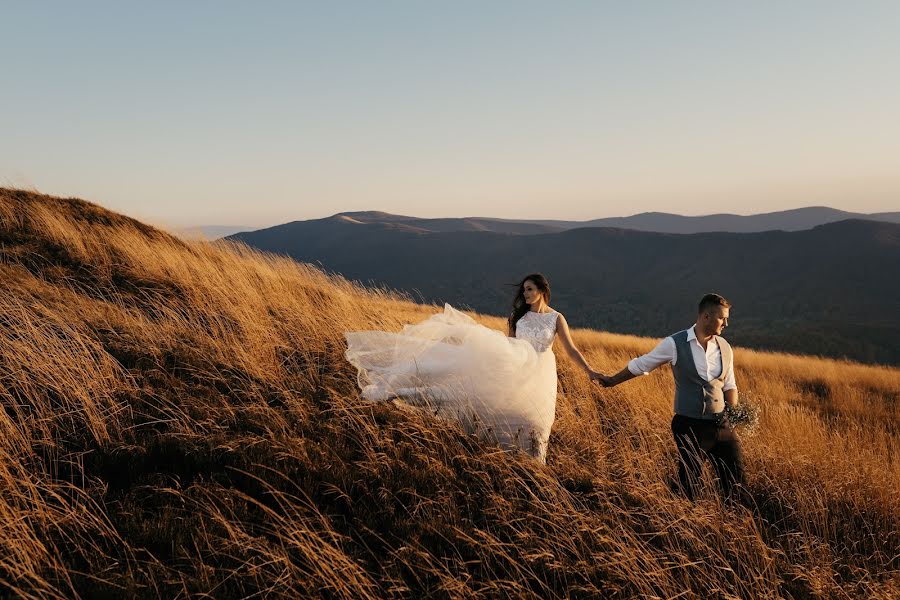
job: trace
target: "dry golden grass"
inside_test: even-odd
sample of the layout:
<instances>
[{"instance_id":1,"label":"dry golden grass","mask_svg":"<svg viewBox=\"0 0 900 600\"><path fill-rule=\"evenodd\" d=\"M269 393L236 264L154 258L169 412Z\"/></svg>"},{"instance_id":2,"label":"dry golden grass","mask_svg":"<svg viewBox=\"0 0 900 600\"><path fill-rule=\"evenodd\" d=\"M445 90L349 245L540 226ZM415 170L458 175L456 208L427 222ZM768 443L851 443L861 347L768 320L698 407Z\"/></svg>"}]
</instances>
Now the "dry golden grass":
<instances>
[{"instance_id":1,"label":"dry golden grass","mask_svg":"<svg viewBox=\"0 0 900 600\"><path fill-rule=\"evenodd\" d=\"M646 597L651 598L900 597L900 374L899 370L737 349L738 385L762 404L761 431L744 442L753 507L723 508L711 483L696 504L669 492L676 458L670 432L672 376L659 372L608 391L592 387L559 352L561 391L547 466L480 444L454 426L392 405L373 405L359 400L353 370L343 359L343 331L375 328L396 330L435 311L390 293L365 290L302 265L237 246L184 241L82 201L0 189L0 403L0 584L7 594L31 598L162 597ZM574 338L596 368L612 372L655 340L578 330ZM475 315L481 322L502 330L501 319Z\"/></svg>"}]
</instances>

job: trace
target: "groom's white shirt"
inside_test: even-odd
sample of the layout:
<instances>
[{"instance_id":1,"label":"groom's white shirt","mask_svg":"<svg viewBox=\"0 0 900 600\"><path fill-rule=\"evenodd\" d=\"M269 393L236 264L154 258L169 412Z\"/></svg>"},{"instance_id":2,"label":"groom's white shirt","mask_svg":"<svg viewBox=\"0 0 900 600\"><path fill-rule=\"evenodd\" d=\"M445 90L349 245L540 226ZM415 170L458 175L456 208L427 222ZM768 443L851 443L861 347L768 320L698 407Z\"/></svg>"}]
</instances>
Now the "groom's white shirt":
<instances>
[{"instance_id":1,"label":"groom's white shirt","mask_svg":"<svg viewBox=\"0 0 900 600\"><path fill-rule=\"evenodd\" d=\"M723 368L720 348L714 337L705 350L698 342L693 325L687 330L687 340L690 346L697 371L701 378L708 381L720 376ZM668 363L675 365L677 361L677 353L674 339L670 336L665 338L652 350L648 353L632 360L627 365L630 372L634 375L645 375L662 365ZM723 392L737 388L732 364L723 386Z\"/></svg>"}]
</instances>

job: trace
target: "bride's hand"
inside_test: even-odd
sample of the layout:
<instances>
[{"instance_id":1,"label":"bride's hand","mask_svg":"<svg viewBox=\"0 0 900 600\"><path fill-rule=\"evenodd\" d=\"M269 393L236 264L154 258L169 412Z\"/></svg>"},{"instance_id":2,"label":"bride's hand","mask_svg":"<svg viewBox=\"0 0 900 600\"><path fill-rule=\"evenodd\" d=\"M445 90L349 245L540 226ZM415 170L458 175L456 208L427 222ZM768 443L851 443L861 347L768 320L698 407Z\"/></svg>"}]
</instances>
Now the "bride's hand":
<instances>
[{"instance_id":1,"label":"bride's hand","mask_svg":"<svg viewBox=\"0 0 900 600\"><path fill-rule=\"evenodd\" d=\"M590 375L590 381L599 383L603 387L611 387L614 385L613 378L602 373L591 370Z\"/></svg>"}]
</instances>

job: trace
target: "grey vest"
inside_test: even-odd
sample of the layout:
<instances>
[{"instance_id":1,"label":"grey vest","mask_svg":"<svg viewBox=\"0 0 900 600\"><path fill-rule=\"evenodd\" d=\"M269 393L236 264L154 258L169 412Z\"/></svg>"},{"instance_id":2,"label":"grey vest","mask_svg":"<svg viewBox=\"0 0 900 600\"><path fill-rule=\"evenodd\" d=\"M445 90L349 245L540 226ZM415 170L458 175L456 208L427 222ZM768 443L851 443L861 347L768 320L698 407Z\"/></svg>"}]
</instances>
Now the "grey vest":
<instances>
[{"instance_id":1,"label":"grey vest","mask_svg":"<svg viewBox=\"0 0 900 600\"><path fill-rule=\"evenodd\" d=\"M674 413L692 418L714 420L718 419L725 407L723 387L732 365L732 348L721 336L714 336L710 343L714 340L718 343L721 355L722 371L718 377L707 382L698 374L688 338L687 330L671 335L675 343L677 359L672 369L676 385L674 407Z\"/></svg>"}]
</instances>

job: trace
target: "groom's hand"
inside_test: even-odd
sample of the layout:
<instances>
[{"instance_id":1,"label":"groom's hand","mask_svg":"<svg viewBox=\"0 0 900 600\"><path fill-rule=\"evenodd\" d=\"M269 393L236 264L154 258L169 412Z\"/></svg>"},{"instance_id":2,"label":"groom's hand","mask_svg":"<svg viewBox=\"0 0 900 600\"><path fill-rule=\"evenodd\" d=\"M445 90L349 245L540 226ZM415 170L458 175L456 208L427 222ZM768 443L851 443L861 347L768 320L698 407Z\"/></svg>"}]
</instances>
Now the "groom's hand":
<instances>
[{"instance_id":1,"label":"groom's hand","mask_svg":"<svg viewBox=\"0 0 900 600\"><path fill-rule=\"evenodd\" d=\"M615 385L612 377L599 372L591 371L590 378L591 382L598 383L604 387L611 387Z\"/></svg>"},{"instance_id":2,"label":"groom's hand","mask_svg":"<svg viewBox=\"0 0 900 600\"><path fill-rule=\"evenodd\" d=\"M591 382L598 383L604 387L610 387L610 378L602 373L591 370L590 377Z\"/></svg>"}]
</instances>

